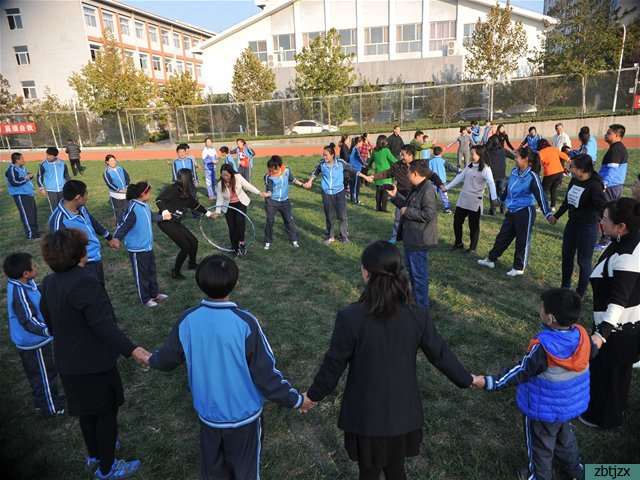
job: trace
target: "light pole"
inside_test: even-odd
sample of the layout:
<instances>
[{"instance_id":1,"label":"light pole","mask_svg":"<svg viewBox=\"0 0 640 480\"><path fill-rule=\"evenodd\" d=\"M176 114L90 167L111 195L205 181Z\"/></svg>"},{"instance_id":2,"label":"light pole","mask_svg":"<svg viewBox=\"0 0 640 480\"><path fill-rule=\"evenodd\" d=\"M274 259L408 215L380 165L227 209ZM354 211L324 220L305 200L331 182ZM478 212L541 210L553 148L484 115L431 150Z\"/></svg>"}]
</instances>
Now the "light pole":
<instances>
[{"instance_id":1,"label":"light pole","mask_svg":"<svg viewBox=\"0 0 640 480\"><path fill-rule=\"evenodd\" d=\"M622 63L624 51L624 46L626 39L626 27L622 22L621 24L623 28L623 33L622 44L619 62L619 66L618 68L616 84L614 96L612 111L615 114L617 102L617 98L619 86L621 67L622 69Z\"/></svg>"}]
</instances>

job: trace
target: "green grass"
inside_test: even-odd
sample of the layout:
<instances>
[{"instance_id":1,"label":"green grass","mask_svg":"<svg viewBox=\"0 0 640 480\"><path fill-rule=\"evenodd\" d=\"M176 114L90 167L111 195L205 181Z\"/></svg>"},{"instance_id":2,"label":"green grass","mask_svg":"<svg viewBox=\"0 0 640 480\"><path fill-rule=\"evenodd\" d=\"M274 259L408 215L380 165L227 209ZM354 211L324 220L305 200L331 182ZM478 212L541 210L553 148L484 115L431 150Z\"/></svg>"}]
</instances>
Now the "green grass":
<instances>
[{"instance_id":1,"label":"green grass","mask_svg":"<svg viewBox=\"0 0 640 480\"><path fill-rule=\"evenodd\" d=\"M275 352L279 367L301 392L308 388L327 348L337 310L356 300L362 287L358 261L362 250L372 240L389 238L393 215L373 212L374 192L368 187L361 193L365 207L348 207L351 244L323 247L324 217L317 183L310 192L292 186L293 213L299 230L301 249L293 249L286 239L280 219L276 221L274 240L270 252L261 249L264 218L261 199L254 198L248 212L256 225L256 239L247 256L238 260L242 276L232 299L255 314L261 322ZM539 294L547 288L560 285L560 251L564 219L555 227L538 217L534 230L530 265L525 276L511 279L503 275L510 267L514 247L508 249L494 270L482 269L474 259L448 251L453 239L452 217L440 213L438 220L440 248L432 250L430 261L432 313L436 326L468 369L475 373L496 373L520 360L529 339L538 329ZM526 451L520 414L515 403L515 389L494 393L459 390L419 355L419 381L425 413L425 439L420 456L407 462L410 479L480 479L513 478L518 468L526 465ZM170 374L141 370L132 360L119 360L127 397L119 418L122 457L143 459L139 479L199 479L199 428L183 366ZM88 479L81 467L85 452L77 420L67 416L46 421L35 415L20 360L11 343L6 321L0 322L1 400L0 454L5 478ZM335 392L305 417L268 403L265 410L265 439L262 458L262 477L267 480L356 478L358 468L348 460L336 423L345 379ZM171 297L155 310L138 304L126 250L114 251L102 244L107 286L121 326L134 341L151 350L160 345L181 313L202 299L190 272L185 282L171 281L168 272L178 249L157 228L155 245L161 290ZM588 463L640 463L637 433L640 429L640 370L634 372L625 426L606 433L575 425L583 460ZM37 243L25 242L15 206L4 190L0 198L0 255L23 249L39 257ZM88 209L112 229L113 218L101 172L102 162L88 162L84 178L90 189ZM171 175L165 161L122 162L134 180L150 179L156 195ZM484 256L494 240L503 217L483 216L478 253ZM292 171L306 181L316 158L287 158ZM223 242L227 233L224 222L209 224L211 234ZM628 180L634 179L639 170L640 150L633 150ZM44 198L37 197L41 229L49 214ZM582 323L590 326L591 298L588 294ZM6 318L6 291L0 294L0 316ZM201 239L199 258L215 251ZM186 220L186 225L200 237L198 221ZM256 166L253 173L257 185L264 167ZM48 270L39 258L40 280ZM459 188L450 195L454 202Z\"/></svg>"}]
</instances>

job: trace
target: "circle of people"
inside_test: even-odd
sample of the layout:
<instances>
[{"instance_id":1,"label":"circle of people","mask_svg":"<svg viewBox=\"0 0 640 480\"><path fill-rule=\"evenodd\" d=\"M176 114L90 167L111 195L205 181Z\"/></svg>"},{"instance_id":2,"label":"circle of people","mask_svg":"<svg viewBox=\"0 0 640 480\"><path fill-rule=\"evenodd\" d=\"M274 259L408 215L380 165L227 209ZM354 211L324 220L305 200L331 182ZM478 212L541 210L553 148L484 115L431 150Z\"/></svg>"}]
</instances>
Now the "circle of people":
<instances>
[{"instance_id":1,"label":"circle of people","mask_svg":"<svg viewBox=\"0 0 640 480\"><path fill-rule=\"evenodd\" d=\"M53 272L36 286L37 266L29 253L11 253L4 262L10 330L31 386L36 409L46 417L65 413L77 417L87 449L86 467L98 479L122 479L137 473L141 461L117 459L117 412L125 399L116 361L118 356L132 357L141 365L168 372L186 361L194 405L200 419L201 478L259 478L264 399L306 413L334 391L345 368L350 367L337 426L343 430L348 458L358 463L360 479L406 479L405 458L420 454L423 418L414 356L397 353L421 349L431 363L460 388L483 388L490 391L518 385L517 403L523 414L528 455L527 478L551 479L553 458L568 476L584 478L584 469L570 421L576 418L589 427L614 428L623 423L632 369L640 354L640 178L632 185L633 198L621 198L628 162L623 125L611 124L604 138L609 147L596 173L597 148L587 126L580 129L580 146L575 150L559 122L552 145L532 127L518 148L512 147L503 125L495 127L487 120L483 132L476 123L460 128L460 135L445 148L458 143L457 166L442 158L443 149L420 130L406 146L397 126L389 137L379 135L373 147L366 135L340 138L338 156L334 143L327 146L306 183L296 178L278 155L268 159L263 192L251 185L254 150L239 138L234 149L220 147L220 157L208 137L202 151L202 167L188 153L189 145L179 144L172 165L173 182L156 197L157 214L150 209L151 186L147 181L133 183L113 155L106 155L104 177L117 228L113 234L87 211L87 185L71 178L57 148L49 147L37 173L37 185L51 207L50 233L40 240L42 256ZM308 392L299 393L275 366L275 356L256 317L229 300L240 275L234 259L217 253L197 262L198 240L182 222L190 209L193 216L226 217L233 255L246 255L245 228L250 193L264 197L266 216L263 247L270 250L276 213L280 213L292 247L300 247L288 192L290 183L308 189L319 178L326 221L325 246L335 241L334 219L342 242L348 242L346 194L353 205L362 205L359 196L362 183L374 183L376 210L386 212L388 197L396 208L391 238L368 245L360 256L364 289L358 301L338 312L328 351ZM454 214L454 250L473 255L478 243L485 188L490 188L490 215L505 214L492 250L478 264L491 269L515 238L515 253L508 277L525 273L537 208L552 225L568 211L562 246L562 285L541 294L541 330L533 337L523 360L500 374L480 376L469 373L438 333L429 315L428 251L437 245L437 195L447 215L452 213L447 191L462 183ZM158 289L152 222L180 248L170 275L180 281L185 260L206 298L181 316L163 346L151 353L134 343L120 330L106 290L99 237L117 249L123 240L129 253L139 301L150 308L168 297ZM14 198L28 239L39 239L33 181L21 154L15 152L5 173L9 194ZM578 323L589 282L593 291L593 327L591 336ZM66 149L75 175L84 173L79 148L70 138ZM196 200L201 168L212 210ZM558 188L566 175L570 177L565 198L556 210ZM580 278L575 291L570 288L576 255ZM461 228L468 217L470 243L465 250ZM515 166L506 176L506 158L515 159ZM593 250L604 250L592 269ZM59 376L66 396L66 405L56 382ZM403 241L404 260L395 244ZM457 173L447 184L447 171Z\"/></svg>"}]
</instances>

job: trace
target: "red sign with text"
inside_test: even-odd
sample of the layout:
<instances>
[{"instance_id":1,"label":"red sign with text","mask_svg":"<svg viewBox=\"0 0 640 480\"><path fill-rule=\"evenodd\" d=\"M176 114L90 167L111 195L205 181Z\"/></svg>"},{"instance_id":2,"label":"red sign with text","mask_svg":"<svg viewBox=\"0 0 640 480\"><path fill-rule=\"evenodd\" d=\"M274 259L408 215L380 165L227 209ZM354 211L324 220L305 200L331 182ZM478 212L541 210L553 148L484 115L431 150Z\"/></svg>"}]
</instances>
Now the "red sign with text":
<instances>
[{"instance_id":1,"label":"red sign with text","mask_svg":"<svg viewBox=\"0 0 640 480\"><path fill-rule=\"evenodd\" d=\"M24 123L0 124L0 134L6 135L17 134L25 134L36 133L36 126L35 122L26 122Z\"/></svg>"},{"instance_id":2,"label":"red sign with text","mask_svg":"<svg viewBox=\"0 0 640 480\"><path fill-rule=\"evenodd\" d=\"M634 108L636 109L640 109L640 95L636 95L634 99Z\"/></svg>"}]
</instances>

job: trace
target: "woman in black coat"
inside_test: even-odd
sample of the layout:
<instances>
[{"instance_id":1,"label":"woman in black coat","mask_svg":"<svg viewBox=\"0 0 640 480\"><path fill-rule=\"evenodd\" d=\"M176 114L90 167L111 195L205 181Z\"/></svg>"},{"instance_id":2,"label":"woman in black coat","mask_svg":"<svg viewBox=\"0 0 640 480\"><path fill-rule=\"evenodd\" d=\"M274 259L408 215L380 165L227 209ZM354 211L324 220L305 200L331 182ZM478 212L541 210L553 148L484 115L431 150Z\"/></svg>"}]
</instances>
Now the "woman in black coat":
<instances>
[{"instance_id":1,"label":"woman in black coat","mask_svg":"<svg viewBox=\"0 0 640 480\"><path fill-rule=\"evenodd\" d=\"M348 365L349 370L338 422L338 426L345 432L345 446L350 459L358 462L361 480L378 478L383 469L387 480L405 478L405 457L418 455L422 439L423 413L416 371L416 356L418 349L422 350L432 364L460 388L469 388L473 379L437 332L427 310L412 304L408 280L402 272L403 262L398 248L385 241L377 241L366 248L362 255L362 275L366 286L358 302L338 311L329 349L308 393L301 411L305 412L332 392Z\"/></svg>"},{"instance_id":2,"label":"woman in black coat","mask_svg":"<svg viewBox=\"0 0 640 480\"><path fill-rule=\"evenodd\" d=\"M88 453L86 469L95 469L95 478L123 478L134 473L140 466L140 460L127 461L115 459L118 408L124 403L124 392L116 362L118 356L132 357L142 365L147 365L150 353L134 344L118 327L113 309L104 286L92 275L83 268L87 260L87 235L78 229L61 229L44 237L41 246L43 258L54 272L43 279L40 308L48 328L54 337L54 362L66 394L69 415L79 417L79 423Z\"/></svg>"},{"instance_id":3,"label":"woman in black coat","mask_svg":"<svg viewBox=\"0 0 640 480\"><path fill-rule=\"evenodd\" d=\"M505 148L497 133L489 138L486 147L487 163L491 169L493 176L497 195L499 199L504 189L507 181L506 176L506 158L515 159L515 155ZM491 204L490 211L490 215L496 215L495 207ZM499 212L504 213L504 207L501 203Z\"/></svg>"}]
</instances>

